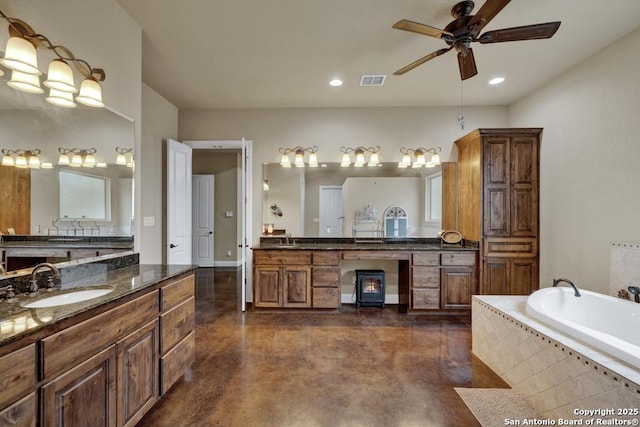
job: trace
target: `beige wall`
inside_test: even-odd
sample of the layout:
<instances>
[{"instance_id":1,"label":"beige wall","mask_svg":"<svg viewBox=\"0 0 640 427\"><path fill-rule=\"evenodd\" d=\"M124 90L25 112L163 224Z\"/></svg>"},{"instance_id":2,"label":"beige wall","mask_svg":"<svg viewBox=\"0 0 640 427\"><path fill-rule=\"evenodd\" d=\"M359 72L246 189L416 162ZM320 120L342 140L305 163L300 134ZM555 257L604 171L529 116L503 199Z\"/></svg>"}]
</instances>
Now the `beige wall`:
<instances>
[{"instance_id":1,"label":"beige wall","mask_svg":"<svg viewBox=\"0 0 640 427\"><path fill-rule=\"evenodd\" d=\"M453 141L477 127L507 127L507 108L496 106L483 107L465 107L466 127L463 131L458 124L459 107L341 108L257 109L201 110L181 110L179 114L180 140L238 140L244 137L253 141L253 243L257 242L262 229L261 224L263 220L261 183L263 162L280 162L279 147L286 147L319 145L318 157L320 161L340 162L340 146L381 145L381 161L400 161L400 147L442 146L441 161L455 160Z\"/></svg>"},{"instance_id":2,"label":"beige wall","mask_svg":"<svg viewBox=\"0 0 640 427\"><path fill-rule=\"evenodd\" d=\"M164 231L166 226L165 205L165 182L164 173L166 160L165 151L167 138L177 139L178 131L178 109L151 88L145 84L142 93L142 142L137 161L137 168L140 172L139 176L140 184L140 196L136 200L143 200L137 222L139 230L135 240L139 240L140 262L154 264L166 262L166 239ZM153 226L144 226L144 217L153 218Z\"/></svg>"},{"instance_id":3,"label":"beige wall","mask_svg":"<svg viewBox=\"0 0 640 427\"><path fill-rule=\"evenodd\" d=\"M239 213L235 210L237 206L238 170L239 154L221 152L217 150L193 150L193 174L214 175L214 266L236 266L239 258L237 251L238 241L237 234ZM224 216L226 211L232 211L233 217Z\"/></svg>"},{"instance_id":4,"label":"beige wall","mask_svg":"<svg viewBox=\"0 0 640 427\"><path fill-rule=\"evenodd\" d=\"M613 241L640 242L640 229L638 222L640 211L640 119L640 86L636 79L640 65L640 57L634 53L640 44L640 30L637 30L513 105L509 109L509 126L539 126L544 128L541 149L541 244L541 286L548 286L555 277L568 277L584 288L603 293L609 293L610 246Z\"/></svg>"}]
</instances>

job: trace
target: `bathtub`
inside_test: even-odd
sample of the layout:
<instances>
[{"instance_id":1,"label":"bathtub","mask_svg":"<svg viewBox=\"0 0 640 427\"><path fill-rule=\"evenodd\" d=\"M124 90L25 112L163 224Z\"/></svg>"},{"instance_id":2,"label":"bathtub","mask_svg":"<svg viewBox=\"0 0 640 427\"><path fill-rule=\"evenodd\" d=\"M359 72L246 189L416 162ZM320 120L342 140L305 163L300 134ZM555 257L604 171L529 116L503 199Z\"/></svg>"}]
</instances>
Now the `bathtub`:
<instances>
[{"instance_id":1,"label":"bathtub","mask_svg":"<svg viewBox=\"0 0 640 427\"><path fill-rule=\"evenodd\" d=\"M566 287L550 287L537 290L527 298L526 311L529 316L545 324L631 365L640 370L640 304L606 295L580 289L581 297L575 297L573 288Z\"/></svg>"}]
</instances>

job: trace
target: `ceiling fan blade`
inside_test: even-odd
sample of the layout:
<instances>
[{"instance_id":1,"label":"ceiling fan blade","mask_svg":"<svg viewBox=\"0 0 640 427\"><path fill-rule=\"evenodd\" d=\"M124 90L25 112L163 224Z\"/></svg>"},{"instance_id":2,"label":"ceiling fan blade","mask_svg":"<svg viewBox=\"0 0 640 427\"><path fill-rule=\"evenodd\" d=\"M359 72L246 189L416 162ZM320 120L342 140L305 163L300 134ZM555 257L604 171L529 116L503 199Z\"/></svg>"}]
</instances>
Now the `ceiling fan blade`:
<instances>
[{"instance_id":1,"label":"ceiling fan blade","mask_svg":"<svg viewBox=\"0 0 640 427\"><path fill-rule=\"evenodd\" d=\"M469 22L467 27L470 29L471 35L475 38L488 23L511 1L509 0L487 0Z\"/></svg>"},{"instance_id":2,"label":"ceiling fan blade","mask_svg":"<svg viewBox=\"0 0 640 427\"><path fill-rule=\"evenodd\" d=\"M421 34L426 35L437 38L441 38L442 35L446 35L453 36L453 34L449 32L440 29L416 22L404 19L395 23L392 27L394 28Z\"/></svg>"},{"instance_id":3,"label":"ceiling fan blade","mask_svg":"<svg viewBox=\"0 0 640 427\"><path fill-rule=\"evenodd\" d=\"M473 51L470 47L465 53L461 52L458 53L458 60L461 80L465 80L476 75L477 71L476 65L473 53Z\"/></svg>"},{"instance_id":4,"label":"ceiling fan blade","mask_svg":"<svg viewBox=\"0 0 640 427\"><path fill-rule=\"evenodd\" d=\"M561 21L553 22L538 24L516 27L504 29L489 31L481 35L478 40L481 44L513 41L542 39L551 38L561 25Z\"/></svg>"},{"instance_id":5,"label":"ceiling fan blade","mask_svg":"<svg viewBox=\"0 0 640 427\"><path fill-rule=\"evenodd\" d=\"M447 52L453 48L451 47L449 48L443 48L417 60L406 66L398 70L393 73L395 75L402 75L409 71L426 62L430 60Z\"/></svg>"}]
</instances>

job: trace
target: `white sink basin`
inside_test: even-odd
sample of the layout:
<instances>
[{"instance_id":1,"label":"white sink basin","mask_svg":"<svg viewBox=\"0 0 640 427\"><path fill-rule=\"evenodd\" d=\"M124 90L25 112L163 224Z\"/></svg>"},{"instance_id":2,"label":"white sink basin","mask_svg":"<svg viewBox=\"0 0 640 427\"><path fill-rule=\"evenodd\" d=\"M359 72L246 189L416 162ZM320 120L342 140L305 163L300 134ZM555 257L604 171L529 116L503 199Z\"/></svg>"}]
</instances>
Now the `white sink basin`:
<instances>
[{"instance_id":1,"label":"white sink basin","mask_svg":"<svg viewBox=\"0 0 640 427\"><path fill-rule=\"evenodd\" d=\"M72 291L65 293L47 297L28 303L22 303L21 305L26 308L42 308L58 306L76 303L99 297L107 294L113 291L113 288L100 288L96 289L85 289Z\"/></svg>"}]
</instances>

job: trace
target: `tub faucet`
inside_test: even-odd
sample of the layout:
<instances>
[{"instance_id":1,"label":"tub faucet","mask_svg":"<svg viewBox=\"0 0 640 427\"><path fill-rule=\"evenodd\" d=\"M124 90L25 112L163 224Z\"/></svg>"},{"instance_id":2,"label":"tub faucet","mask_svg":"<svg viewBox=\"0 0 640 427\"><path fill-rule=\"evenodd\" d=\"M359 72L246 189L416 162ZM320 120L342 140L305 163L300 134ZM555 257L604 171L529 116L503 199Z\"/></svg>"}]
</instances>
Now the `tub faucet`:
<instances>
[{"instance_id":1,"label":"tub faucet","mask_svg":"<svg viewBox=\"0 0 640 427\"><path fill-rule=\"evenodd\" d=\"M574 289L574 293L575 297L581 297L581 295L577 287L571 280L564 278L560 278L558 279L553 279L553 287L557 287L560 283L564 282L568 284Z\"/></svg>"},{"instance_id":2,"label":"tub faucet","mask_svg":"<svg viewBox=\"0 0 640 427\"><path fill-rule=\"evenodd\" d=\"M54 279L59 278L59 272L58 268L54 265L50 263L40 263L35 266L31 272L30 281L29 280L30 285L29 290L31 294L35 294L38 290L37 278L36 277L37 272L41 269L46 268L50 269L53 275L48 277L47 284L47 288L52 288L55 286Z\"/></svg>"},{"instance_id":3,"label":"tub faucet","mask_svg":"<svg viewBox=\"0 0 640 427\"><path fill-rule=\"evenodd\" d=\"M629 286L628 289L629 292L634 295L634 299L636 303L640 303L640 287L636 286Z\"/></svg>"}]
</instances>

